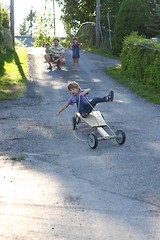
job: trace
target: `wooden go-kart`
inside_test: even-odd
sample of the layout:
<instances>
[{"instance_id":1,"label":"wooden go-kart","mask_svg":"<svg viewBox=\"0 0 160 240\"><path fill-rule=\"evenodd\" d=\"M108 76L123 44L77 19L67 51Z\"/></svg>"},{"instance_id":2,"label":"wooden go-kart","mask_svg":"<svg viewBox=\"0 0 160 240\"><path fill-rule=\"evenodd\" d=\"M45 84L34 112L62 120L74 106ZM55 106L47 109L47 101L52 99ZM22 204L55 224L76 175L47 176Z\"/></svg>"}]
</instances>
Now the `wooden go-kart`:
<instances>
[{"instance_id":1,"label":"wooden go-kart","mask_svg":"<svg viewBox=\"0 0 160 240\"><path fill-rule=\"evenodd\" d=\"M82 117L80 113L77 112L76 115L72 118L73 124L73 130L77 130L77 126L80 122L84 122L90 126L91 128L95 128L98 132L100 135L98 138L94 132L91 132L88 136L88 143L91 148L94 149L98 146L98 141L101 140L106 140L115 139L119 145L121 145L125 142L126 138L126 137L125 133L121 130L117 130L114 132L108 125L105 121L103 115L99 112L101 111L92 111L86 118Z\"/></svg>"}]
</instances>

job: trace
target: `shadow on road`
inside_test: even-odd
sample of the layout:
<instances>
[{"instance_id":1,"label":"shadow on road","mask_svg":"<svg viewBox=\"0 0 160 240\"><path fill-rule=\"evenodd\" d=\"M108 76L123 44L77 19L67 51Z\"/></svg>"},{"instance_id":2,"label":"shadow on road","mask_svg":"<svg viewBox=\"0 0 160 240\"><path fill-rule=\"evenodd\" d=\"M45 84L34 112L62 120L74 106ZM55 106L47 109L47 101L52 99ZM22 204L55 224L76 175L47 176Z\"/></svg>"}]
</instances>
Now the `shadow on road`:
<instances>
[{"instance_id":1,"label":"shadow on road","mask_svg":"<svg viewBox=\"0 0 160 240\"><path fill-rule=\"evenodd\" d=\"M147 103L133 94L114 80L104 75L100 67L102 63L94 56L90 57L85 53L81 55L81 71L77 73L73 72L71 68L72 60L68 51L67 66L61 71L46 72L43 60L43 55L40 51L30 60L35 73L30 83L27 95L19 101L3 102L0 107L1 111L0 122L2 126L1 131L1 161L0 169L2 186L0 211L2 218L0 230L0 236L7 238L12 235L16 239L57 239L81 239L104 240L108 239L123 240L133 239L138 240L159 239L159 216L160 200L159 177L159 134L157 130L159 126L159 113L154 106ZM75 111L74 107L69 108L59 117L55 117L54 113L66 102L70 95L66 88L66 83L70 80L76 80L84 87L92 87L93 93L103 94L110 88L115 89L115 102L106 106L98 105L99 110L102 111L110 126L114 129L121 127L126 131L127 141L121 148L113 141L101 142L95 151L90 149L86 141L90 129L85 126L79 126L78 132L74 136L71 119ZM154 119L155 128L148 128ZM11 160L15 156L15 161ZM24 160L19 159L24 156Z\"/></svg>"}]
</instances>

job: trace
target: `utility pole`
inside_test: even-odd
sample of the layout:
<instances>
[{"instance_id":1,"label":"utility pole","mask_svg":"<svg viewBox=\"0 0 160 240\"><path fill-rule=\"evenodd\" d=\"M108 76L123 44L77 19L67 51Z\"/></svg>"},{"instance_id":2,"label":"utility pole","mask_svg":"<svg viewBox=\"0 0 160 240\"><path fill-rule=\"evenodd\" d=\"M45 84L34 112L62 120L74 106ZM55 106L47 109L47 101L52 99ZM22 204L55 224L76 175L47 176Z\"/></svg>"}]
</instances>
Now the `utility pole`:
<instances>
[{"instance_id":1,"label":"utility pole","mask_svg":"<svg viewBox=\"0 0 160 240\"><path fill-rule=\"evenodd\" d=\"M100 42L100 0L96 0L96 45L99 46Z\"/></svg>"},{"instance_id":2,"label":"utility pole","mask_svg":"<svg viewBox=\"0 0 160 240\"><path fill-rule=\"evenodd\" d=\"M110 46L110 50L112 50L112 38L110 26L110 20L109 11L107 15L108 19L108 24L109 38Z\"/></svg>"},{"instance_id":3,"label":"utility pole","mask_svg":"<svg viewBox=\"0 0 160 240\"><path fill-rule=\"evenodd\" d=\"M56 30L55 17L55 1L53 0L53 24L54 32L54 36L56 36Z\"/></svg>"},{"instance_id":4,"label":"utility pole","mask_svg":"<svg viewBox=\"0 0 160 240\"><path fill-rule=\"evenodd\" d=\"M14 34L14 0L10 0L10 28L13 44L13 49L15 47Z\"/></svg>"}]
</instances>

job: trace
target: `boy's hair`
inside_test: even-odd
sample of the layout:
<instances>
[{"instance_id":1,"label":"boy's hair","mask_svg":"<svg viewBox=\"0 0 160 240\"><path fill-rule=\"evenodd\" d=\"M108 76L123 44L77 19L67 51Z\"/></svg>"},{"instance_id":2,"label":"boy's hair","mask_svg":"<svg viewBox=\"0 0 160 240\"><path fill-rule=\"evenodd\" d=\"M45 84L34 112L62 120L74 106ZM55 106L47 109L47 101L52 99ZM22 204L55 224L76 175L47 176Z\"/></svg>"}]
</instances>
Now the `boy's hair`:
<instances>
[{"instance_id":1,"label":"boy's hair","mask_svg":"<svg viewBox=\"0 0 160 240\"><path fill-rule=\"evenodd\" d=\"M75 37L74 36L73 41L76 40L78 41L78 39L79 38Z\"/></svg>"},{"instance_id":2,"label":"boy's hair","mask_svg":"<svg viewBox=\"0 0 160 240\"><path fill-rule=\"evenodd\" d=\"M70 82L68 84L68 90L74 89L75 88L80 89L80 87L78 83L74 81Z\"/></svg>"},{"instance_id":3,"label":"boy's hair","mask_svg":"<svg viewBox=\"0 0 160 240\"><path fill-rule=\"evenodd\" d=\"M45 43L45 47L48 46L50 46L50 44L51 43L47 42Z\"/></svg>"}]
</instances>

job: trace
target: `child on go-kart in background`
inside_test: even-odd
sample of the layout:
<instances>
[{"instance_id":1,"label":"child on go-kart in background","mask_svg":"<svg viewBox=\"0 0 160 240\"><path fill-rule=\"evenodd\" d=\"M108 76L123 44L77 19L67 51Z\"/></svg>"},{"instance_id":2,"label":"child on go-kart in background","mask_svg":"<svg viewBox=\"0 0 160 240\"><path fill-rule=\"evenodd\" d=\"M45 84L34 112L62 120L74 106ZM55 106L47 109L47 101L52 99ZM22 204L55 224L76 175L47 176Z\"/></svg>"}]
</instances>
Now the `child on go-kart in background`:
<instances>
[{"instance_id":1,"label":"child on go-kart in background","mask_svg":"<svg viewBox=\"0 0 160 240\"><path fill-rule=\"evenodd\" d=\"M92 113L93 108L98 104L96 103L113 101L114 96L114 92L112 91L106 96L98 98L94 98L91 100L86 96L90 91L90 89L81 89L78 83L74 81L68 83L68 89L71 93L72 94L67 103L58 111L57 115L58 115L67 108L68 108L69 105L74 105L76 102L78 111L80 113L83 118L84 116L84 118L88 116L91 111Z\"/></svg>"}]
</instances>

